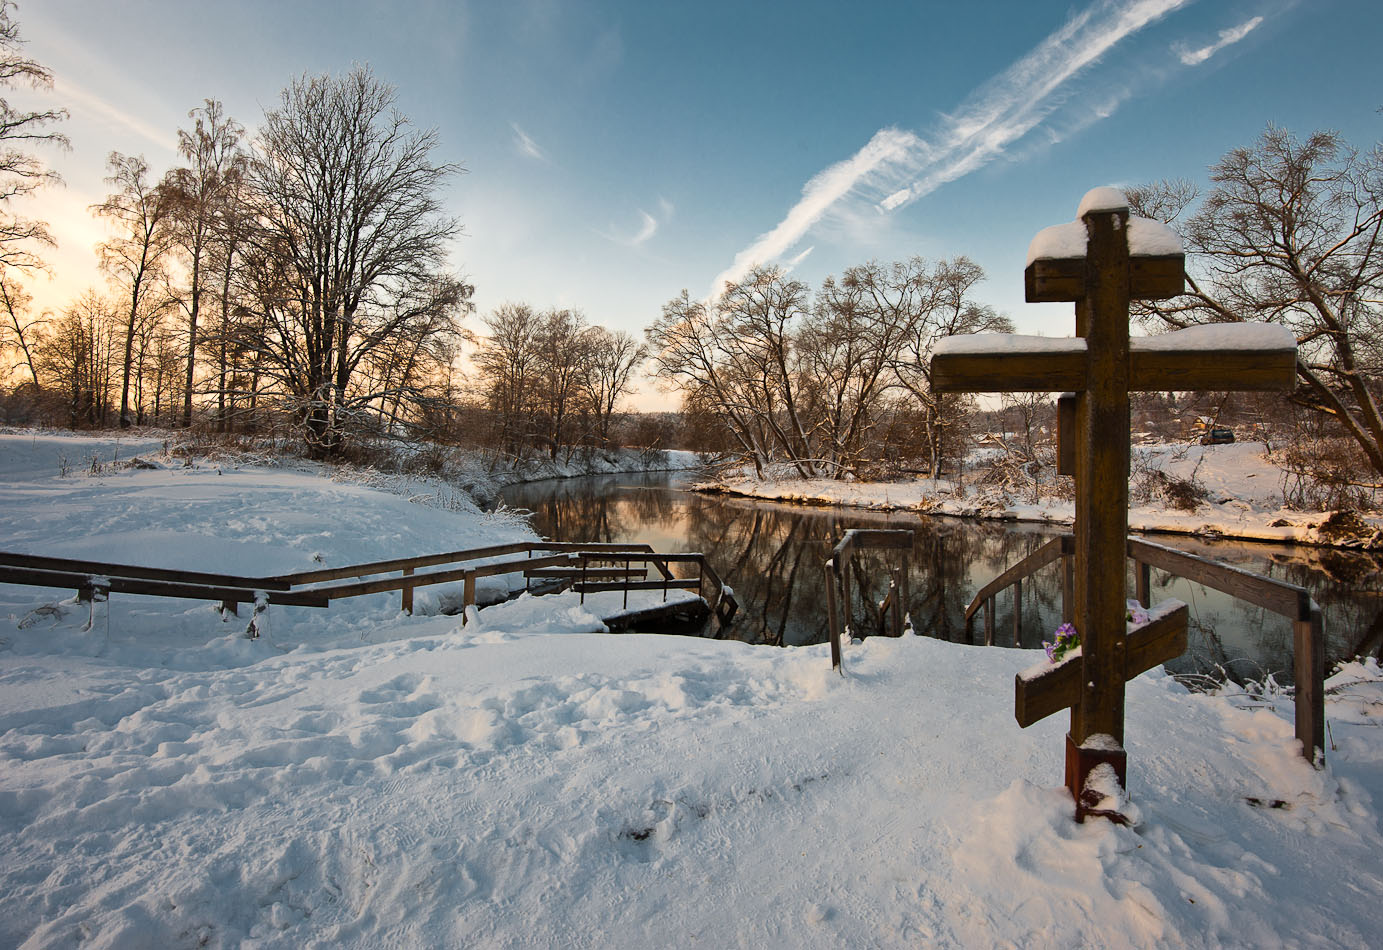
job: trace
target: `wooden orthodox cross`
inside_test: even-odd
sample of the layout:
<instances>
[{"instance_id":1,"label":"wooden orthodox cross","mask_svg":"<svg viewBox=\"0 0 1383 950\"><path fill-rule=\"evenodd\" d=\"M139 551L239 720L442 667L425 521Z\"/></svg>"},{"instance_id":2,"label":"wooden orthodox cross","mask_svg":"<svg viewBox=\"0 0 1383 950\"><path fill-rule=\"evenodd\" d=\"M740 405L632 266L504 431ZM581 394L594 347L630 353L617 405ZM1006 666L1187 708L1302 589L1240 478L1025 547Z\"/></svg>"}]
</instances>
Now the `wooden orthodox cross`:
<instances>
[{"instance_id":1,"label":"wooden orthodox cross","mask_svg":"<svg viewBox=\"0 0 1383 950\"><path fill-rule=\"evenodd\" d=\"M1130 391L1255 390L1291 389L1295 379L1295 338L1282 326L1238 323L1197 327L1168 334L1130 340L1129 300L1170 298L1184 292L1184 257L1179 237L1162 223L1130 217L1125 196L1113 188L1096 188L1083 197L1074 222L1041 230L1029 248L1025 287L1027 302L1075 301L1076 338L1059 339L998 334L951 337L937 347L932 364L933 386L939 392L1072 391L1075 397L1065 400L1060 454L1072 459L1076 488L1073 622L1080 637L1080 654L1037 675L1019 675L1016 692L1016 717L1023 728L1065 707L1073 710L1066 745L1066 783L1076 802L1077 821L1092 813L1123 821L1117 810L1099 807L1109 790L1109 769L1091 782L1091 773L1102 766L1111 766L1121 801L1126 781L1124 698L1126 680L1186 650L1186 607L1169 605L1148 625L1131 629L1126 622Z\"/></svg>"}]
</instances>

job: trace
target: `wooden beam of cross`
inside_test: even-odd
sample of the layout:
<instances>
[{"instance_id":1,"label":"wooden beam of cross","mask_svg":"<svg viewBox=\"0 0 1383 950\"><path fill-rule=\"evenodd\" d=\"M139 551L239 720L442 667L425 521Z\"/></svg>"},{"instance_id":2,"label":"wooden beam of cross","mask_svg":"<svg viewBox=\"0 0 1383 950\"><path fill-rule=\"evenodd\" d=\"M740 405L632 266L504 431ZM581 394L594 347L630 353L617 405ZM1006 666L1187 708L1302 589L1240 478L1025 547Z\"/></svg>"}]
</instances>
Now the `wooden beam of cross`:
<instances>
[{"instance_id":1,"label":"wooden beam of cross","mask_svg":"<svg viewBox=\"0 0 1383 950\"><path fill-rule=\"evenodd\" d=\"M1075 337L1060 339L1003 334L950 337L937 346L932 362L933 388L939 392L1072 391L1074 414L1066 420L1075 438L1064 439L1063 450L1074 449L1073 472L1076 481L1074 623L1081 640L1080 656L1057 675L1019 678L1015 706L1021 726L1069 706L1073 712L1066 745L1066 783L1077 803L1077 821L1092 813L1122 819L1094 806L1108 782L1090 783L1090 776L1099 766L1113 766L1121 796L1126 784L1124 697L1126 679L1185 650L1186 612L1173 609L1139 630L1126 625L1126 567L1131 391L1288 390L1295 384L1295 337L1282 326L1238 323L1197 327L1158 336L1130 339L1129 300L1169 298L1184 293L1184 255L1179 237L1162 223L1130 216L1125 195L1112 188L1096 188L1081 200L1076 221L1041 230L1029 248L1024 284L1028 302L1075 301Z\"/></svg>"}]
</instances>

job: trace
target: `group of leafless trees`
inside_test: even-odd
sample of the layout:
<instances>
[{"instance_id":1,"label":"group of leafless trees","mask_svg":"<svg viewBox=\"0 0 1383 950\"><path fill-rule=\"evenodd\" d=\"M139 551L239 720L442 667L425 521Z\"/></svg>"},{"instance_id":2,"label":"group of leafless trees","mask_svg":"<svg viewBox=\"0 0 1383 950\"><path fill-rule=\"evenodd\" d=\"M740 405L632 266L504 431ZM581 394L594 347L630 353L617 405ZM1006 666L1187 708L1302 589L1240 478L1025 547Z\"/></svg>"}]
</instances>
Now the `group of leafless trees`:
<instances>
[{"instance_id":1,"label":"group of leafless trees","mask_svg":"<svg viewBox=\"0 0 1383 950\"><path fill-rule=\"evenodd\" d=\"M570 451L579 446L610 447L617 404L630 391L645 356L645 348L630 335L587 323L581 313L566 308L538 311L526 304L508 303L483 318L489 333L480 339L473 357L476 377L485 402L489 431L480 441L517 460L537 449L555 460L563 447Z\"/></svg>"},{"instance_id":2,"label":"group of leafless trees","mask_svg":"<svg viewBox=\"0 0 1383 950\"><path fill-rule=\"evenodd\" d=\"M1298 385L1288 405L1263 406L1264 398L1212 394L1200 411L1255 419L1252 432L1282 445L1298 469L1319 458L1320 470L1301 477L1375 492L1383 466L1383 146L1360 153L1332 132L1317 132L1302 140L1271 126L1253 145L1233 150L1212 168L1206 195L1185 181L1162 181L1129 190L1134 213L1174 223L1186 240L1188 294L1145 305L1137 315L1151 333L1203 323L1262 321L1285 324L1299 339ZM711 301L695 301L686 292L668 303L649 333L657 373L684 394L686 410L717 431L722 443L762 472L770 462L788 462L803 476L866 472L881 460L915 458L923 470L935 471L966 426L970 404L931 393L928 362L935 343L949 334L1010 330L1009 322L970 296L983 273L964 257L930 264L920 260L858 266L825 281L813 299L807 287L775 269L758 269ZM1050 413L1046 398L1007 397L1004 413L984 420L1027 420L998 439L1037 488L1037 469L1051 453L1050 430L1033 422Z\"/></svg>"},{"instance_id":3,"label":"group of leafless trees","mask_svg":"<svg viewBox=\"0 0 1383 950\"><path fill-rule=\"evenodd\" d=\"M8 274L3 286L8 327L33 388L63 401L69 425L191 424L199 411L219 430L262 423L267 414L292 420L315 455L333 454L351 425L390 430L415 422L426 403L444 398L473 289L447 269L446 248L459 226L440 207L439 188L459 168L434 161L435 134L417 130L395 109L393 90L359 67L345 76L302 77L285 88L278 107L266 112L254 143L214 99L191 113L192 127L178 132L181 165L156 178L143 157L112 153L108 163L111 194L91 211L110 222L111 237L98 248L112 291L109 297L90 290L45 323L33 321L23 289Z\"/></svg>"},{"instance_id":4,"label":"group of leafless trees","mask_svg":"<svg viewBox=\"0 0 1383 950\"><path fill-rule=\"evenodd\" d=\"M90 210L109 224L110 237L97 249L111 292L86 291L57 314L34 314L23 279L43 267L40 251L53 240L45 225L13 216L9 200L56 178L28 149L36 143L67 144L50 126L66 116L61 110L26 113L0 103L0 297L5 355L23 396L71 425L193 424L195 414L221 431L289 419L316 455L333 454L353 426L388 432L419 423L428 407L451 398L452 373L473 288L448 268L447 250L460 225L441 208L440 189L459 167L435 160L436 134L415 128L395 107L394 90L359 66L344 76L304 76L288 84L277 107L266 112L253 142L216 100L207 100L178 135L181 164L158 176L143 157L112 153L108 162L110 194ZM24 57L12 3L0 1L0 84L52 87L49 70Z\"/></svg>"},{"instance_id":5,"label":"group of leafless trees","mask_svg":"<svg viewBox=\"0 0 1383 950\"><path fill-rule=\"evenodd\" d=\"M142 157L111 153L108 164L111 193L91 211L109 224L111 235L98 249L111 293L87 290L57 314L34 314L22 279L43 266L36 248L53 243L44 225L8 217L0 221L0 342L16 382L8 402L27 400L38 417L76 427L203 424L220 432L292 425L316 457L339 454L347 434L427 434L494 447L498 458L540 450L556 458L562 446L610 446L618 402L629 393L645 352L636 339L588 324L579 312L505 304L484 320L490 335L476 338L461 323L472 311L473 287L448 268L447 250L460 225L441 208L441 188L460 167L435 160L436 135L416 129L396 109L393 89L360 66L344 76L303 76L289 84L251 142L219 102L207 99L177 136L182 164L157 176ZM22 146L40 140L66 144L49 126L65 117L54 111L0 117L0 136L14 146L0 156L0 205L54 177ZM52 86L49 71L23 57L11 3L0 1L0 82ZM473 395L461 390L459 368L462 343L475 343Z\"/></svg>"},{"instance_id":6,"label":"group of leafless trees","mask_svg":"<svg viewBox=\"0 0 1383 950\"><path fill-rule=\"evenodd\" d=\"M762 473L781 462L807 477L894 471L938 472L947 459L965 455L970 401L931 392L930 358L937 341L954 334L1011 330L1010 321L974 297L984 272L968 258L865 263L811 289L777 268L758 268L710 300L674 297L640 341L587 323L578 311L508 303L486 316L479 337L464 329L475 289L452 269L446 253L460 226L441 206L441 189L461 168L436 158L437 137L397 112L393 89L359 66L343 76L300 76L263 117L252 141L216 100L206 100L178 135L180 164L158 175L142 157L113 153L108 160L110 194L92 209L111 229L99 251L110 293L87 290L56 313L35 313L25 284L54 240L44 224L15 214L13 201L56 179L32 150L64 146L61 109L26 111L0 97L0 372L7 419L24 403L33 417L78 426L200 423L222 432L288 424L317 456L338 454L348 433L455 435L459 425L499 457L611 444L619 400L634 387L642 364L683 397L684 444L735 453ZM1187 243L1187 295L1144 305L1138 316L1150 331L1239 320L1282 322L1297 335L1300 356L1292 410L1259 412L1276 442L1313 440L1296 458L1330 457L1330 478L1375 489L1383 473L1383 147L1360 152L1329 131L1299 138L1271 126L1254 144L1233 150L1211 168L1208 193L1180 180L1131 188L1133 212L1173 223ZM52 87L50 71L25 56L11 0L0 0L0 87ZM1041 454L1026 423L1022 469L1035 476ZM1042 399L1008 407L1030 423L1045 411ZM472 344L472 377L462 386L459 355Z\"/></svg>"},{"instance_id":7,"label":"group of leafless trees","mask_svg":"<svg viewBox=\"0 0 1383 950\"><path fill-rule=\"evenodd\" d=\"M919 258L888 264L870 262L826 279L813 299L807 286L775 268L758 268L712 301L693 300L686 291L666 304L660 319L647 331L657 375L684 395L684 410L718 433L722 443L763 473L772 462L788 462L802 477L859 475L901 458L922 458L932 472L960 446L959 428L967 402L931 392L930 355L938 340L953 334L1012 330L1009 320L973 298L974 287L985 277L980 267L964 257L931 263Z\"/></svg>"}]
</instances>

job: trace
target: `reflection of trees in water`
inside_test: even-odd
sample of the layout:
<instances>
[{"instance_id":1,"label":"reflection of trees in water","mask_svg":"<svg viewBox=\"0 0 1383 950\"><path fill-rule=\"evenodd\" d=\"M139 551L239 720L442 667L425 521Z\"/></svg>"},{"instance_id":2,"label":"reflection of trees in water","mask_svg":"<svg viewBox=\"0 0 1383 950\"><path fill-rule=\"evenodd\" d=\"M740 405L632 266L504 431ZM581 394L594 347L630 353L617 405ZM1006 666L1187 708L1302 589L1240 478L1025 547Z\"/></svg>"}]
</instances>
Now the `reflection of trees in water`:
<instances>
[{"instance_id":1,"label":"reflection of trees in water","mask_svg":"<svg viewBox=\"0 0 1383 950\"><path fill-rule=\"evenodd\" d=\"M1307 589L1322 609L1325 623L1327 671L1337 659L1376 653L1383 648L1383 597L1379 593L1383 576L1383 557L1368 553L1336 549L1296 548L1289 552L1272 546L1180 538L1165 544ZM1161 596L1174 596L1193 606L1191 653L1206 658L1201 670L1221 664L1237 679L1259 678L1271 672L1284 684L1292 681L1293 634L1291 621L1264 609L1181 580L1174 581L1155 571L1154 577L1166 590ZM1199 644L1196 637L1197 611L1203 632Z\"/></svg>"},{"instance_id":2,"label":"reflection of trees in water","mask_svg":"<svg viewBox=\"0 0 1383 950\"><path fill-rule=\"evenodd\" d=\"M531 523L536 531L545 538L562 541L585 541L605 543L637 540L645 525L675 521L680 506L676 494L663 490L641 490L645 487L662 488L666 476L614 476L607 479L576 478L547 481L511 487L505 495L533 512ZM601 490L600 481L619 486L619 491Z\"/></svg>"},{"instance_id":3,"label":"reflection of trees in water","mask_svg":"<svg viewBox=\"0 0 1383 950\"><path fill-rule=\"evenodd\" d=\"M820 515L757 507L749 508L736 507L698 496L691 504L688 546L705 554L734 590L742 610L730 629L719 634L751 642L786 646L826 641L825 595L820 573L830 544Z\"/></svg>"},{"instance_id":4,"label":"reflection of trees in water","mask_svg":"<svg viewBox=\"0 0 1383 950\"><path fill-rule=\"evenodd\" d=\"M707 553L734 587L744 614L732 636L756 642L800 645L824 642L827 636L824 564L833 546L850 527L883 527L913 530L915 539L910 559L908 611L917 630L948 640L964 640L964 610L976 589L1010 562L1025 556L1052 535L1037 530L1013 531L994 526L978 526L950 519L926 520L906 515L887 518L830 510L735 505L703 498L691 518L690 547ZM897 552L862 548L850 562L850 625L855 634L870 635L881 631L878 604L886 597L891 571L902 563ZM1049 620L1060 615L1060 583L1058 574L1051 582L1024 585L1023 642L1035 645ZM1012 605L1002 600L996 621L1000 642L1012 642Z\"/></svg>"},{"instance_id":5,"label":"reflection of trees in water","mask_svg":"<svg viewBox=\"0 0 1383 950\"><path fill-rule=\"evenodd\" d=\"M827 632L824 564L832 547L850 527L898 528L914 530L907 608L918 631L956 642L965 640L964 609L979 588L1057 534L1053 528L782 505L664 490L666 476L575 479L519 486L506 493L510 503L535 510L534 526L541 534L561 540L650 541L660 550L700 551L735 590L742 611L729 628L711 634L759 643L791 645L825 642ZM1382 557L1353 552L1303 550L1286 554L1282 548L1175 538L1168 545L1308 588L1325 611L1328 658L1383 652ZM1175 597L1192 605L1191 653L1172 665L1173 671L1205 670L1219 664L1240 677L1275 672L1290 677L1292 641L1291 622L1253 606L1154 571L1155 601ZM896 552L863 550L852 565L852 630L868 636L880 630L877 605L886 594L890 569L901 562ZM1023 583L1021 645L1035 648L1061 621L1061 571L1054 563ZM1012 590L997 595L995 617L996 644L1014 644ZM976 616L975 639L983 643L983 614Z\"/></svg>"}]
</instances>

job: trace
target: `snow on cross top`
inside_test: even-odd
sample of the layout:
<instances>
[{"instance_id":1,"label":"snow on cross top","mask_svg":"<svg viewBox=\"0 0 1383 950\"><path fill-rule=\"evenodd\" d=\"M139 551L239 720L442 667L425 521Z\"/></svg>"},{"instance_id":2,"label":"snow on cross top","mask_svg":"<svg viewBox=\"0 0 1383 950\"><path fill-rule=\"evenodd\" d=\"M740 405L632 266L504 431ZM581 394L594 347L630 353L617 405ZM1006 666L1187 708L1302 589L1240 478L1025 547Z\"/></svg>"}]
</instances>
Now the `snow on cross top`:
<instances>
[{"instance_id":1,"label":"snow on cross top","mask_svg":"<svg viewBox=\"0 0 1383 950\"><path fill-rule=\"evenodd\" d=\"M1076 220L1042 229L1031 241L1025 263L1025 268L1038 260L1058 260L1084 257L1086 252L1087 233L1083 218L1087 214L1093 212L1127 210L1128 204L1122 192L1110 187L1098 187L1086 193L1078 207ZM1184 253L1181 239L1172 229L1162 222L1139 217L1130 217L1128 221L1128 239L1130 256L1170 256Z\"/></svg>"},{"instance_id":2,"label":"snow on cross top","mask_svg":"<svg viewBox=\"0 0 1383 950\"><path fill-rule=\"evenodd\" d=\"M1127 199L1123 192L1115 188L1107 186L1100 186L1092 189L1085 194L1078 206L1076 220L1084 219L1085 215L1092 212L1127 211L1129 207Z\"/></svg>"}]
</instances>

